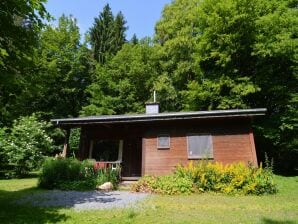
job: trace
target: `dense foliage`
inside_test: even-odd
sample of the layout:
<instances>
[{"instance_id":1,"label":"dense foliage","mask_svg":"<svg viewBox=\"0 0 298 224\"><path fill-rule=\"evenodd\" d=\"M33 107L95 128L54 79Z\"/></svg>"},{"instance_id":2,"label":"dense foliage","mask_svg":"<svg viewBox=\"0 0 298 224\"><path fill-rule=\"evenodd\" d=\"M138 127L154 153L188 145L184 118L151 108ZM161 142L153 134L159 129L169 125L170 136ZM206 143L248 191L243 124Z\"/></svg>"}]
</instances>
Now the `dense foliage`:
<instances>
[{"instance_id":1,"label":"dense foliage","mask_svg":"<svg viewBox=\"0 0 298 224\"><path fill-rule=\"evenodd\" d=\"M156 24L154 38L139 39L135 36L128 42L125 35L127 28L124 16L120 11L115 17L107 4L95 19L84 39L80 37L79 29L75 17L62 15L56 26L43 24L42 18L49 18L42 0L27 1L23 2L13 0L0 2L0 128L0 136L3 136L17 118L37 113L44 119L90 115L136 113L143 112L145 102L150 101L154 90L161 105L161 111L201 110L251 108L265 107L269 110L266 117L254 121L254 130L259 161L263 159L266 151L273 160L277 171L297 171L298 149L297 130L298 118L297 71L298 19L297 2L292 0L175 0L165 6L161 18ZM74 134L72 140L77 141L79 137ZM59 138L55 138L56 144L61 142Z\"/></svg>"},{"instance_id":2,"label":"dense foliage","mask_svg":"<svg viewBox=\"0 0 298 224\"><path fill-rule=\"evenodd\" d=\"M80 141L81 129L79 128L73 128L75 129L71 129L69 139L69 150L71 155L75 157L77 154L79 149Z\"/></svg>"},{"instance_id":3,"label":"dense foliage","mask_svg":"<svg viewBox=\"0 0 298 224\"><path fill-rule=\"evenodd\" d=\"M229 194L253 194L257 195L266 194L271 194L276 192L277 190L276 186L273 181L273 176L272 169L270 166L263 168L261 163L260 168L256 168L246 165L242 163L237 163L224 165L221 163L201 162L194 165L191 161L188 166L183 167L181 165L177 167L175 172L177 176L183 177L187 177L191 179L196 186L199 191L211 191Z\"/></svg>"},{"instance_id":4,"label":"dense foliage","mask_svg":"<svg viewBox=\"0 0 298 224\"><path fill-rule=\"evenodd\" d=\"M156 60L154 58L154 50L148 43L144 41L139 44L133 44L129 43L125 44L115 57L104 65L98 64L95 70L95 80L87 89L91 96L90 100L90 104L82 109L82 114L86 115L103 114L121 114L131 112L140 112L144 111L144 104L148 99L148 94L153 87L153 82L158 75L157 71L155 69Z\"/></svg>"},{"instance_id":5,"label":"dense foliage","mask_svg":"<svg viewBox=\"0 0 298 224\"><path fill-rule=\"evenodd\" d=\"M31 113L35 111L41 112L45 118L78 116L81 107L87 103L86 100L87 95L85 92L86 87L91 84L91 75L89 71L91 69L92 59L90 62L90 53L85 44L80 44L80 35L76 20L71 16L67 17L62 15L59 19L57 27L47 25L40 34L39 41L40 46L36 50L34 55L35 65L33 73L27 81L26 89L17 98L16 113Z\"/></svg>"},{"instance_id":6,"label":"dense foliage","mask_svg":"<svg viewBox=\"0 0 298 224\"><path fill-rule=\"evenodd\" d=\"M114 187L116 187L119 180L119 169L113 170L109 168L102 170L99 169L97 170L94 169L94 161L91 160L79 161L76 159L70 158L66 159L62 158L48 158L44 163L42 167L41 174L39 178L39 186L46 189L74 190L90 190L95 189L97 185L100 185L106 182L112 182Z\"/></svg>"},{"instance_id":7,"label":"dense foliage","mask_svg":"<svg viewBox=\"0 0 298 224\"><path fill-rule=\"evenodd\" d=\"M116 54L120 50L122 46L125 42L125 32L127 28L125 26L126 22L122 13L120 11L115 18L108 3L96 19L95 17L93 26L90 30L90 42L92 47L93 55L94 59L98 62L102 64L106 62L111 56Z\"/></svg>"},{"instance_id":8,"label":"dense foliage","mask_svg":"<svg viewBox=\"0 0 298 224\"><path fill-rule=\"evenodd\" d=\"M30 75L30 71L34 63L32 59L32 55L38 44L38 35L43 26L42 20L49 18L49 16L44 6L45 0L32 0L28 1L12 0L0 2L0 72L0 126L6 125L19 116L12 117L13 110L11 110L11 106L15 104L16 98L23 90L25 81Z\"/></svg>"},{"instance_id":9,"label":"dense foliage","mask_svg":"<svg viewBox=\"0 0 298 224\"><path fill-rule=\"evenodd\" d=\"M12 127L9 129L4 130L0 130L0 153L2 161L3 167L1 168L6 169L6 175L13 176L22 176L26 175L30 171L34 169L38 168L43 160L43 156L47 154L53 150L53 139L48 135L46 131L51 126L47 122L43 122L39 121L35 115L27 117L20 117L19 119L14 121Z\"/></svg>"},{"instance_id":10,"label":"dense foliage","mask_svg":"<svg viewBox=\"0 0 298 224\"><path fill-rule=\"evenodd\" d=\"M32 45L36 44L36 31L42 27L42 19L47 17L48 15L44 6L45 0L36 0L26 1L12 0L10 1L1 1L0 6L1 10L0 17L0 37L1 35L0 44L0 61L1 69L11 69L10 64L13 60L17 60L26 58L32 49Z\"/></svg>"},{"instance_id":11,"label":"dense foliage","mask_svg":"<svg viewBox=\"0 0 298 224\"><path fill-rule=\"evenodd\" d=\"M266 107L269 111L266 118L255 123L255 128L257 135L257 146L259 150L259 158L263 157L266 150L270 156L274 157L279 168L294 167L298 157L297 146L297 58L298 41L297 36L298 18L297 5L294 1L264 0L241 1L237 0L177 0L165 7L162 18L156 25L156 39L162 46L165 57L164 62L171 78L177 90L181 90L181 107L187 110L246 108Z\"/></svg>"},{"instance_id":12,"label":"dense foliage","mask_svg":"<svg viewBox=\"0 0 298 224\"><path fill-rule=\"evenodd\" d=\"M227 194L242 194L246 195L250 194L254 195L271 194L276 193L277 189L273 181L273 174L270 167L262 168L264 167L256 168L247 166L242 163L238 163L226 165L219 163L213 163L204 161L196 164L190 162L188 166L177 166L175 173L171 175L155 177L156 176L146 176L142 178L132 187L132 191L143 192L149 192L172 195L173 194L188 194L194 192L215 192Z\"/></svg>"},{"instance_id":13,"label":"dense foliage","mask_svg":"<svg viewBox=\"0 0 298 224\"><path fill-rule=\"evenodd\" d=\"M167 195L190 194L194 192L195 190L194 185L191 179L187 177L184 177L176 175L169 175L165 176L145 176L141 178L138 182L132 185L132 191L139 192L146 192L162 194Z\"/></svg>"}]
</instances>

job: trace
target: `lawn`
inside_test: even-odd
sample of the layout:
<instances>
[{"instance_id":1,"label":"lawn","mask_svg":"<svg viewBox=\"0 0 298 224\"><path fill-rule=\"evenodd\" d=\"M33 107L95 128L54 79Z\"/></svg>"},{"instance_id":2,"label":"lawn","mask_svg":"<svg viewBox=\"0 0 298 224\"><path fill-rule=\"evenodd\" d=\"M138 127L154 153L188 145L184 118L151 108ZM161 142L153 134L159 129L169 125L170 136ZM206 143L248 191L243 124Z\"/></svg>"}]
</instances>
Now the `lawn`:
<instances>
[{"instance_id":1,"label":"lawn","mask_svg":"<svg viewBox=\"0 0 298 224\"><path fill-rule=\"evenodd\" d=\"M150 223L253 223L276 224L283 223L287 224L298 223L298 177L287 177L275 176L275 180L279 187L279 191L276 195L256 196L229 196L210 194L203 194L187 196L151 196L147 199L139 204L137 208L105 210L98 210L82 212L77 212L72 209L58 208L38 208L27 205L16 205L11 202L24 195L28 195L41 190L36 188L37 178L14 180L0 180L0 223L143 223L141 224Z\"/></svg>"}]
</instances>

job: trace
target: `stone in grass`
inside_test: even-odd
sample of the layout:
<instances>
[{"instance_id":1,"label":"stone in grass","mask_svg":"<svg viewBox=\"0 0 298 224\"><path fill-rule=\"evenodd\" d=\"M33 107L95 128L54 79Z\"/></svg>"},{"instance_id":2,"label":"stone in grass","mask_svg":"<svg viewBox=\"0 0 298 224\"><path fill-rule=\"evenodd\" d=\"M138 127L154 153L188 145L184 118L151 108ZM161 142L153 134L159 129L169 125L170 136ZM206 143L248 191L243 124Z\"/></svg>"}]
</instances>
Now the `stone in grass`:
<instances>
[{"instance_id":1,"label":"stone in grass","mask_svg":"<svg viewBox=\"0 0 298 224\"><path fill-rule=\"evenodd\" d=\"M96 187L97 190L108 191L112 190L113 188L113 184L111 182L107 182L103 184Z\"/></svg>"}]
</instances>

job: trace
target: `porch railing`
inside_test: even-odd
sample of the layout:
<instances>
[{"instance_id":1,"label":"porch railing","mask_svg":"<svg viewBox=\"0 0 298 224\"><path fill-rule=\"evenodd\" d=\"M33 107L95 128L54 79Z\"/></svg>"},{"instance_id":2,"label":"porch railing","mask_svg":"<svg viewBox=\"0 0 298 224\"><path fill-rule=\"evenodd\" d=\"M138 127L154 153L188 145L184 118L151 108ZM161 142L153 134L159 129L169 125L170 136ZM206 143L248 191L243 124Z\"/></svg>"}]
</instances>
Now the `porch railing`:
<instances>
[{"instance_id":1,"label":"porch railing","mask_svg":"<svg viewBox=\"0 0 298 224\"><path fill-rule=\"evenodd\" d=\"M113 170L120 169L121 167L121 161L96 161L94 164L94 169L96 170L100 169L104 169L111 168Z\"/></svg>"}]
</instances>

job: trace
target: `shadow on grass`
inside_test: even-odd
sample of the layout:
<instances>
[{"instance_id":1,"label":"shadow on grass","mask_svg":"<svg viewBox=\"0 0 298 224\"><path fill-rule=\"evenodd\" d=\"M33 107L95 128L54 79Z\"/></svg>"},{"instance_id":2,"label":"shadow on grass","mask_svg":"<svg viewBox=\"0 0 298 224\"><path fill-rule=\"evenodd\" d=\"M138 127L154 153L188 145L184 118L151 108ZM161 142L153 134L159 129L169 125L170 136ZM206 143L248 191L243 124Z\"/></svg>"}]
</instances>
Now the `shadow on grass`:
<instances>
[{"instance_id":1,"label":"shadow on grass","mask_svg":"<svg viewBox=\"0 0 298 224\"><path fill-rule=\"evenodd\" d=\"M286 220L280 221L268 218L263 218L262 221L262 223L267 224L292 224L296 223L296 222L288 220Z\"/></svg>"},{"instance_id":2,"label":"shadow on grass","mask_svg":"<svg viewBox=\"0 0 298 224\"><path fill-rule=\"evenodd\" d=\"M36 188L27 188L27 189L16 191L8 191L0 190L0 216L1 224L10 223L56 223L64 221L68 218L66 215L59 213L58 208L54 208L34 207L28 204L21 205L17 205L15 202L17 199L34 192L39 190Z\"/></svg>"},{"instance_id":3,"label":"shadow on grass","mask_svg":"<svg viewBox=\"0 0 298 224\"><path fill-rule=\"evenodd\" d=\"M106 193L108 192L88 191L84 192L74 191L48 191L46 192L31 194L21 198L18 202L18 204L31 204L35 206L42 207L55 207L72 208L76 206L78 207L82 204L96 203L97 205L115 203L122 200L117 197L118 193L112 192Z\"/></svg>"},{"instance_id":4,"label":"shadow on grass","mask_svg":"<svg viewBox=\"0 0 298 224\"><path fill-rule=\"evenodd\" d=\"M34 178L38 178L39 176L39 172L37 171L31 172L25 175L26 176L16 177L12 176L8 177L6 175L10 172L12 171L2 170L0 170L0 180L5 180L14 178L25 179Z\"/></svg>"}]
</instances>

